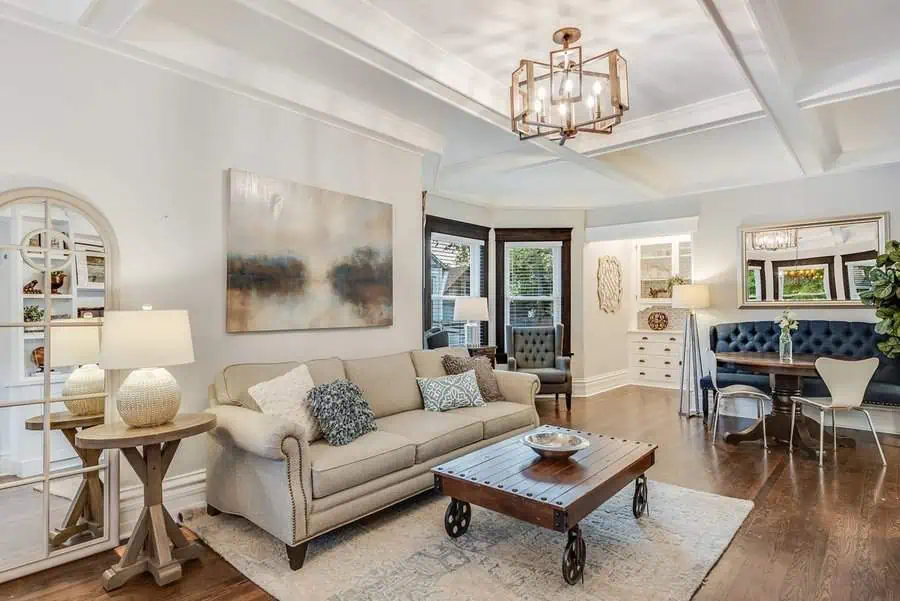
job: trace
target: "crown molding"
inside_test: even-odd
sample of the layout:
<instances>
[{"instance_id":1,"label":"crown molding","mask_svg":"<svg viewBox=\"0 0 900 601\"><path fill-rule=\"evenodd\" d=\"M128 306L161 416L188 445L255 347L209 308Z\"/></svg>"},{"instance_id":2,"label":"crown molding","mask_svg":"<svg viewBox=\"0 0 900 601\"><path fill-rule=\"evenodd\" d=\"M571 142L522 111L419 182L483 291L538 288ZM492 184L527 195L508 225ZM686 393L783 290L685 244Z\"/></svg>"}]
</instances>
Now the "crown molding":
<instances>
[{"instance_id":1,"label":"crown molding","mask_svg":"<svg viewBox=\"0 0 900 601\"><path fill-rule=\"evenodd\" d=\"M148 5L153 0L92 0L78 22L81 26L89 28L99 33L114 37Z\"/></svg>"},{"instance_id":2,"label":"crown molding","mask_svg":"<svg viewBox=\"0 0 900 601\"><path fill-rule=\"evenodd\" d=\"M802 81L797 89L798 104L805 109L852 100L900 89L900 53L839 65L813 75Z\"/></svg>"}]
</instances>

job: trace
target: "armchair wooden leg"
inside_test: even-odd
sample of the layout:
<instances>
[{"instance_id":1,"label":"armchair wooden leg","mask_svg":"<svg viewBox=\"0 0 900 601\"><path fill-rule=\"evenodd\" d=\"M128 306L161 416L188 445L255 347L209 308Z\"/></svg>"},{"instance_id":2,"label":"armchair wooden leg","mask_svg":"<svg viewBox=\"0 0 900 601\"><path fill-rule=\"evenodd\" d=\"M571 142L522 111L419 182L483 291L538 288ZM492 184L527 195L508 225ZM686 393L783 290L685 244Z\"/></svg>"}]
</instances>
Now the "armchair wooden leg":
<instances>
[{"instance_id":1,"label":"armchair wooden leg","mask_svg":"<svg viewBox=\"0 0 900 601\"><path fill-rule=\"evenodd\" d=\"M555 402L558 403L559 399L559 393L555 393Z\"/></svg>"},{"instance_id":2,"label":"armchair wooden leg","mask_svg":"<svg viewBox=\"0 0 900 601\"><path fill-rule=\"evenodd\" d=\"M567 412L571 410L572 393L571 392L567 392L565 394Z\"/></svg>"},{"instance_id":3,"label":"armchair wooden leg","mask_svg":"<svg viewBox=\"0 0 900 601\"><path fill-rule=\"evenodd\" d=\"M286 551L289 559L290 569L296 571L303 567L307 551L308 542L293 546L286 544Z\"/></svg>"}]
</instances>

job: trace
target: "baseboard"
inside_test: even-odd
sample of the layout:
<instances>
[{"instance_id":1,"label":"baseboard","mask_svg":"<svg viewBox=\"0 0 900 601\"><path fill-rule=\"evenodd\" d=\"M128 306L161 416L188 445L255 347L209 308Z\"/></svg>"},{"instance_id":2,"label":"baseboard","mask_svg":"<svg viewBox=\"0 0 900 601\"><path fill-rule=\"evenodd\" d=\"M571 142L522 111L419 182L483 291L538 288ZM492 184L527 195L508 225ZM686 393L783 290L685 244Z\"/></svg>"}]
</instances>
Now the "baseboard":
<instances>
[{"instance_id":1,"label":"baseboard","mask_svg":"<svg viewBox=\"0 0 900 601\"><path fill-rule=\"evenodd\" d=\"M623 369L582 379L573 379L573 397L587 397L618 388L630 384L630 373L628 369Z\"/></svg>"},{"instance_id":2,"label":"baseboard","mask_svg":"<svg viewBox=\"0 0 900 601\"><path fill-rule=\"evenodd\" d=\"M170 514L174 517L183 510L203 506L206 501L206 495L205 468L165 479L163 483L163 490L164 504ZM121 539L129 537L143 507L143 500L144 490L142 485L135 485L121 489L119 506L120 510L119 531Z\"/></svg>"}]
</instances>

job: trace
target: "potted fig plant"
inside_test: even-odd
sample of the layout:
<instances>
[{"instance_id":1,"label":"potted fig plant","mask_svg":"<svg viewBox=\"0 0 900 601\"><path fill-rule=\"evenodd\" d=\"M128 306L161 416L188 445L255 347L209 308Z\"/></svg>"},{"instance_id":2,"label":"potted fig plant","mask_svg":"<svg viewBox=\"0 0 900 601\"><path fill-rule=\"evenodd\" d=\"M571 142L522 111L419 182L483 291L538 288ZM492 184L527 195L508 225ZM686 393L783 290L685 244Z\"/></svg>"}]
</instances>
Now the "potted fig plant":
<instances>
[{"instance_id":1,"label":"potted fig plant","mask_svg":"<svg viewBox=\"0 0 900 601\"><path fill-rule=\"evenodd\" d=\"M860 292L860 298L864 302L875 306L877 321L875 327L875 333L885 336L885 339L878 342L877 347L886 356L893 359L900 358L900 242L895 240L887 242L884 254L879 255L876 260L876 266L869 271L869 278L871 282L871 289Z\"/></svg>"}]
</instances>

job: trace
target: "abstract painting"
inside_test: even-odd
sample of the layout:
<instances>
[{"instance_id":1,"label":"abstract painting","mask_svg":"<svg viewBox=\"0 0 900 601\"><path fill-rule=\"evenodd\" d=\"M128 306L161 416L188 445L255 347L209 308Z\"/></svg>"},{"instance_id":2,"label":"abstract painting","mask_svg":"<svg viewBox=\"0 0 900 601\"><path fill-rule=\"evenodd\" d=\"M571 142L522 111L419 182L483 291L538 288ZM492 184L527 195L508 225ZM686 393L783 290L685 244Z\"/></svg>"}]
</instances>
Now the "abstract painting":
<instances>
[{"instance_id":1,"label":"abstract painting","mask_svg":"<svg viewBox=\"0 0 900 601\"><path fill-rule=\"evenodd\" d=\"M390 204L279 179L260 176L246 171L230 169L227 226L227 332L244 332L385 326L392 325L393 285L393 212Z\"/></svg>"}]
</instances>

